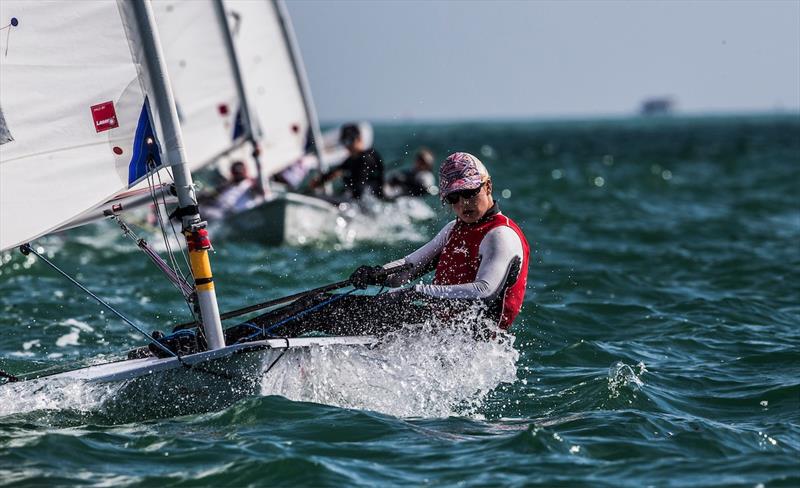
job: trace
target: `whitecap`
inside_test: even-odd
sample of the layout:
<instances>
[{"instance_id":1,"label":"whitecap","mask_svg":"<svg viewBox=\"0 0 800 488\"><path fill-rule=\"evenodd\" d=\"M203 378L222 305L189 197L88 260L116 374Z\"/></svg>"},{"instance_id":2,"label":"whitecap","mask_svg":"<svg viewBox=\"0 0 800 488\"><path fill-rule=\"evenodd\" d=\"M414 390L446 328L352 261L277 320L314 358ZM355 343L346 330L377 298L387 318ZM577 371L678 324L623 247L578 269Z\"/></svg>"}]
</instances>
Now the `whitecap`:
<instances>
[{"instance_id":1,"label":"whitecap","mask_svg":"<svg viewBox=\"0 0 800 488\"><path fill-rule=\"evenodd\" d=\"M281 395L296 401L307 401L349 408L370 410L400 417L445 417L455 415L474 416L491 391L502 383L513 383L517 378L516 362L520 354L513 348L513 337L507 336L492 341L475 341L470 327L447 327L427 324L407 328L388 335L377 346L356 348L338 346L318 347L296 352L283 358L262 380L261 391L262 395Z\"/></svg>"}]
</instances>

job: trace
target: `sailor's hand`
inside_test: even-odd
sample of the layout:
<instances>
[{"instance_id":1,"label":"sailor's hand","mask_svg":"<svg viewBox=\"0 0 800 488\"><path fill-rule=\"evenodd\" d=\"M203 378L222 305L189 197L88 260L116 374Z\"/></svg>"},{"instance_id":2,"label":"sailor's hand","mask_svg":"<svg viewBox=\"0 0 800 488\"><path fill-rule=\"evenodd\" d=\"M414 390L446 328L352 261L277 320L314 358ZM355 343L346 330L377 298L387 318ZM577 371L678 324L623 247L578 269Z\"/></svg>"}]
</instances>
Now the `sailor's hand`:
<instances>
[{"instance_id":1,"label":"sailor's hand","mask_svg":"<svg viewBox=\"0 0 800 488\"><path fill-rule=\"evenodd\" d=\"M358 289L365 289L370 285L384 285L387 277L386 271L380 266L372 266L362 265L353 272L349 278L352 285Z\"/></svg>"}]
</instances>

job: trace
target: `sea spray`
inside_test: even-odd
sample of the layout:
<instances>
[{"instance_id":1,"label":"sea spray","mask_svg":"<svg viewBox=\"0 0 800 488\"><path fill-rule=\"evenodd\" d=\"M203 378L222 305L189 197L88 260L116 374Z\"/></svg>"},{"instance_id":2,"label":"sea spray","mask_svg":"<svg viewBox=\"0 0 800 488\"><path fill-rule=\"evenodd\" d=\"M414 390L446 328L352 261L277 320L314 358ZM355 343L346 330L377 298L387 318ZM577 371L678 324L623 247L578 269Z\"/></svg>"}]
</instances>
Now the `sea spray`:
<instances>
[{"instance_id":1,"label":"sea spray","mask_svg":"<svg viewBox=\"0 0 800 488\"><path fill-rule=\"evenodd\" d=\"M436 324L424 324L405 328L388 335L377 346L356 348L336 346L311 348L284 358L262 379L261 394L266 395L281 395L293 400L314 402L348 408L365 409L401 417L442 417L474 414L491 391L501 384L516 381L518 352L513 348L514 337L504 335L495 340L475 340L471 327Z\"/></svg>"},{"instance_id":2,"label":"sea spray","mask_svg":"<svg viewBox=\"0 0 800 488\"><path fill-rule=\"evenodd\" d=\"M7 384L0 388L0 417L18 414L25 414L34 415L38 412L57 411L70 411L82 413L97 412L105 402L114 397L124 384L118 383L90 384L83 381L66 380L39 379L24 382Z\"/></svg>"},{"instance_id":3,"label":"sea spray","mask_svg":"<svg viewBox=\"0 0 800 488\"><path fill-rule=\"evenodd\" d=\"M638 372L631 366L619 361L610 366L608 376L608 382L609 398L618 398L622 389L627 388L632 391L636 391L642 387L645 383L641 380L641 376L647 371L644 364L640 362L637 366Z\"/></svg>"},{"instance_id":4,"label":"sea spray","mask_svg":"<svg viewBox=\"0 0 800 488\"><path fill-rule=\"evenodd\" d=\"M342 247L351 248L359 242L366 242L390 244L400 242L424 242L430 237L421 233L418 227L419 222L433 221L438 214L425 202L416 198L402 197L390 202L379 201L372 198L367 198L358 205L346 204L340 207L341 217L336 231L339 242Z\"/></svg>"}]
</instances>

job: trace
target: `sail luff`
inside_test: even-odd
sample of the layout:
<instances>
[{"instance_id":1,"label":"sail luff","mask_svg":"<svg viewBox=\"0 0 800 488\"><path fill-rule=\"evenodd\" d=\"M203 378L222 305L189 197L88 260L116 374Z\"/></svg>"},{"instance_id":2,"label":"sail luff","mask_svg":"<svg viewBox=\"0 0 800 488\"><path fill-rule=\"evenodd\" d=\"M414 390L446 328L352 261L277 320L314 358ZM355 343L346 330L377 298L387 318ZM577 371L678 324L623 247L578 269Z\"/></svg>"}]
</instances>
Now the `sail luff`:
<instances>
[{"instance_id":1,"label":"sail luff","mask_svg":"<svg viewBox=\"0 0 800 488\"><path fill-rule=\"evenodd\" d=\"M167 71L166 62L163 55L152 9L149 0L135 0L127 4L132 6L141 38L145 64L148 69L152 85L154 102L158 110L167 158L172 165L183 228L189 250L191 270L195 283L204 331L210 349L218 349L225 346L208 253L210 246L205 222L201 220L199 213L191 174L187 166L180 125Z\"/></svg>"},{"instance_id":2,"label":"sail luff","mask_svg":"<svg viewBox=\"0 0 800 488\"><path fill-rule=\"evenodd\" d=\"M300 90L310 127L312 138L312 150L317 157L318 163L318 168L321 173L327 171L327 163L323 158L321 145L323 139L310 87L305 70L301 54L291 22L283 0L271 0L277 12L284 38L289 51L291 61ZM331 193L329 184L326 188L326 193Z\"/></svg>"},{"instance_id":3,"label":"sail luff","mask_svg":"<svg viewBox=\"0 0 800 488\"><path fill-rule=\"evenodd\" d=\"M292 63L291 57L274 4L267 0L223 0L236 48L244 83L247 91L252 121L257 128L261 165L266 175L274 174L301 160L306 153L308 137L309 122L302 95Z\"/></svg>"},{"instance_id":4,"label":"sail luff","mask_svg":"<svg viewBox=\"0 0 800 488\"><path fill-rule=\"evenodd\" d=\"M143 62L147 67L152 86L153 103L158 108L159 120L161 124L161 135L167 162L171 165L180 207L188 207L196 204L196 200L191 175L186 165L186 155L184 150L181 130L165 60L164 59L149 0L135 0L129 3L133 8L143 50ZM199 215L186 215L183 221L185 228L195 221L200 221ZM121 0L117 0L124 4L129 4Z\"/></svg>"},{"instance_id":5,"label":"sail luff","mask_svg":"<svg viewBox=\"0 0 800 488\"><path fill-rule=\"evenodd\" d=\"M240 64L224 6L221 0L214 0L214 4L221 30L222 31L229 62L234 75L234 79L237 92L241 104L240 108L242 116L242 123L247 133L246 137L248 138L252 146L252 156L257 169L257 177L258 189L262 195L266 184L266 176L262 167L259 152L257 137L257 133L251 113L251 107L241 72Z\"/></svg>"}]
</instances>

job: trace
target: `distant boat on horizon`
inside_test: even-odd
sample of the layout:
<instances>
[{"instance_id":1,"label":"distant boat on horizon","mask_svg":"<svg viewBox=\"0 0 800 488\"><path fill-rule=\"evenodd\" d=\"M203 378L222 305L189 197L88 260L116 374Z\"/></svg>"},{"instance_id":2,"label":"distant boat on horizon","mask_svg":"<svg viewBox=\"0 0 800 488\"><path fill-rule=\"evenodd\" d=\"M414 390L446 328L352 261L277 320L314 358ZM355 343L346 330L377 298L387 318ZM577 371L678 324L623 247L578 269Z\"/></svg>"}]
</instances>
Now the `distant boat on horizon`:
<instances>
[{"instance_id":1,"label":"distant boat on horizon","mask_svg":"<svg viewBox=\"0 0 800 488\"><path fill-rule=\"evenodd\" d=\"M655 97L646 99L641 103L640 110L640 114L644 116L655 116L670 115L674 113L675 107L675 102L673 98L666 96L664 97Z\"/></svg>"}]
</instances>

